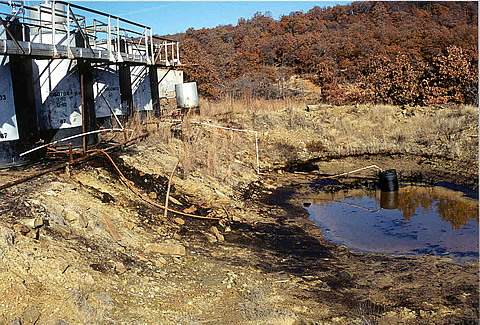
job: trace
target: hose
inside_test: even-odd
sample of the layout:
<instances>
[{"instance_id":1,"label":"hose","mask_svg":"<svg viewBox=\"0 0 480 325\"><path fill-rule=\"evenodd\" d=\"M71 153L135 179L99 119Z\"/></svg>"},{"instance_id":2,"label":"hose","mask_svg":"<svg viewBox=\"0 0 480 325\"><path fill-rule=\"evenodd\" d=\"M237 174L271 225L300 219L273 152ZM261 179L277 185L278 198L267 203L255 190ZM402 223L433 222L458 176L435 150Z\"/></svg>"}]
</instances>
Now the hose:
<instances>
[{"instance_id":1,"label":"hose","mask_svg":"<svg viewBox=\"0 0 480 325\"><path fill-rule=\"evenodd\" d=\"M103 150L99 149L91 149L86 152L98 152L102 153L107 157L114 167L119 174L122 179L130 189L142 199L148 203L154 206L171 212L180 215L193 218L203 219L216 220L221 220L217 217L212 217L196 215L186 213L182 212L169 208L167 208L162 205L155 202L151 200L147 197L140 193L140 191L131 184L129 180L125 177L113 160L109 154Z\"/></svg>"}]
</instances>

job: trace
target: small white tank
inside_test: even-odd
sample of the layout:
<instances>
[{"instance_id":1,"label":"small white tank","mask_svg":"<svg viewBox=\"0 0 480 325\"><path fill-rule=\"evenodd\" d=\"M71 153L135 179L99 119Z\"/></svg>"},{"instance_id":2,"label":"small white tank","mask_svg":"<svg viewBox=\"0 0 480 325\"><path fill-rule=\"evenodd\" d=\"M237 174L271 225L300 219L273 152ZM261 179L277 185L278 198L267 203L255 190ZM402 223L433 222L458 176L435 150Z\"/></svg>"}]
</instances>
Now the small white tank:
<instances>
[{"instance_id":1,"label":"small white tank","mask_svg":"<svg viewBox=\"0 0 480 325\"><path fill-rule=\"evenodd\" d=\"M196 82L188 82L190 83L175 84L176 97L177 107L182 108L195 108L199 106L198 99L197 85Z\"/></svg>"}]
</instances>

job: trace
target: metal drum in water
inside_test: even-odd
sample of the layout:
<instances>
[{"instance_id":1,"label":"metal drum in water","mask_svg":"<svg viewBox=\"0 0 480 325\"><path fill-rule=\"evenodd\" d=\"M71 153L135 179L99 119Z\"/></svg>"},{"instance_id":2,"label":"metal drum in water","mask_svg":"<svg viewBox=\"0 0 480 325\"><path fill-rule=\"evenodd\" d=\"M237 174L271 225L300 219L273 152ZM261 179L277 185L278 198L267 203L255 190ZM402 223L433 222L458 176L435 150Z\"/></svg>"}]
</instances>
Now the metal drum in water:
<instances>
[{"instance_id":1,"label":"metal drum in water","mask_svg":"<svg viewBox=\"0 0 480 325\"><path fill-rule=\"evenodd\" d=\"M398 181L397 174L395 169L390 169L386 170L382 170L379 174L379 184L381 191L387 192L398 191Z\"/></svg>"},{"instance_id":2,"label":"metal drum in water","mask_svg":"<svg viewBox=\"0 0 480 325\"><path fill-rule=\"evenodd\" d=\"M197 86L196 82L191 82L185 83L175 85L175 87L177 106L180 108L187 109L194 108L198 107L198 97Z\"/></svg>"},{"instance_id":3,"label":"metal drum in water","mask_svg":"<svg viewBox=\"0 0 480 325\"><path fill-rule=\"evenodd\" d=\"M34 96L33 83L32 60L16 56L11 57L7 56L0 56L0 167L5 167L27 163L32 160L37 159L41 153L37 152L24 156L20 156L21 153L33 148L38 140L38 134L36 108ZM16 19L8 22L8 26L14 38L21 41L23 40L28 41L29 30L23 26ZM0 26L0 39L10 39L3 26Z\"/></svg>"}]
</instances>

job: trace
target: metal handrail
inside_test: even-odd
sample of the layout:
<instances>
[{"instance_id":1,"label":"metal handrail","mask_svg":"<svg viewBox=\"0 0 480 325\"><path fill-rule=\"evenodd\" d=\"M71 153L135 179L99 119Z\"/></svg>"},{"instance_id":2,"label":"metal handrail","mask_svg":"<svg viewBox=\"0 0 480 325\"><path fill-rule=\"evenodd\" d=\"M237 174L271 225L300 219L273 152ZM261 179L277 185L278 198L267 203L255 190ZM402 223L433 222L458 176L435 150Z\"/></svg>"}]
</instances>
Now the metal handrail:
<instances>
[{"instance_id":1,"label":"metal handrail","mask_svg":"<svg viewBox=\"0 0 480 325\"><path fill-rule=\"evenodd\" d=\"M122 53L129 55L137 55L148 64L163 63L168 66L180 64L179 53L179 41L174 40L154 35L151 27L97 10L60 0L58 1L53 0L47 5L43 4L34 7L25 5L22 1L15 0L11 1L0 0L0 4L4 4L14 8L23 8L16 11L22 13L22 24L38 29L40 43L42 43L42 33L52 34L51 46L55 57L57 53L58 38L54 36L60 34L67 35L69 41L72 30L79 32L87 43L93 39L93 48L97 49L97 45L106 45L110 60L114 62L122 62ZM97 18L93 18L93 24L87 23L87 17L73 12L72 8L80 10L107 18L108 22L104 22ZM38 18L31 17L25 15L25 9L38 12ZM120 22L143 29L140 31L120 26ZM65 10L56 8L56 4L66 5ZM11 16L11 14L0 12L0 16ZM44 15L49 15L48 20L42 19ZM70 49L70 40L67 45ZM121 46L124 41L125 47ZM115 23L110 20L115 19Z\"/></svg>"}]
</instances>

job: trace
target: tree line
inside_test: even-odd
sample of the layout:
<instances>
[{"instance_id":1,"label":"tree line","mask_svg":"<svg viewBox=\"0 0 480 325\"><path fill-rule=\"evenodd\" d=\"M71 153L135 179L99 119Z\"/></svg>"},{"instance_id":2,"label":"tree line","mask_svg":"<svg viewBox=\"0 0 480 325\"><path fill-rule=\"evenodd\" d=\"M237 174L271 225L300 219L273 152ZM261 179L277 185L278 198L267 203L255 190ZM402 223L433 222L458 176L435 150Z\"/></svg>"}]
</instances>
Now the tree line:
<instances>
[{"instance_id":1,"label":"tree line","mask_svg":"<svg viewBox=\"0 0 480 325\"><path fill-rule=\"evenodd\" d=\"M181 56L186 78L197 82L199 90L205 97L218 98L230 94L237 96L245 94L267 98L278 98L288 94L282 85L293 75L309 80L321 88L321 101L337 104L368 103L389 103L399 105L430 105L447 103L464 104L478 104L478 15L476 2L379 2L354 2L350 4L324 8L315 7L307 12L293 12L276 20L268 13L257 13L249 19L240 18L236 26L229 25L197 30L189 29L184 33L169 36L181 41Z\"/></svg>"}]
</instances>

